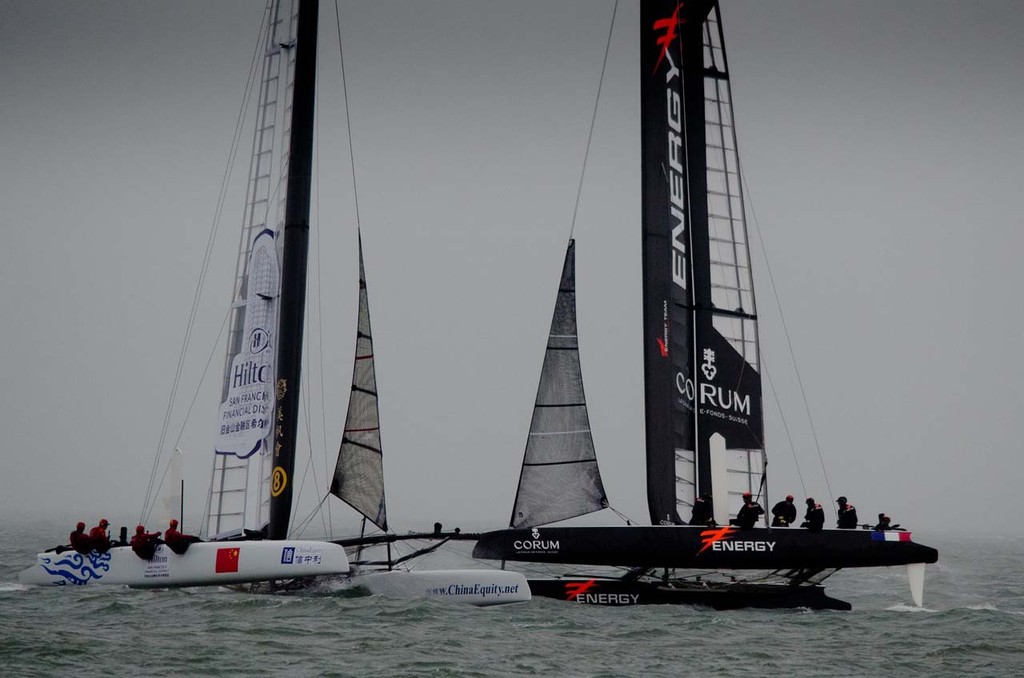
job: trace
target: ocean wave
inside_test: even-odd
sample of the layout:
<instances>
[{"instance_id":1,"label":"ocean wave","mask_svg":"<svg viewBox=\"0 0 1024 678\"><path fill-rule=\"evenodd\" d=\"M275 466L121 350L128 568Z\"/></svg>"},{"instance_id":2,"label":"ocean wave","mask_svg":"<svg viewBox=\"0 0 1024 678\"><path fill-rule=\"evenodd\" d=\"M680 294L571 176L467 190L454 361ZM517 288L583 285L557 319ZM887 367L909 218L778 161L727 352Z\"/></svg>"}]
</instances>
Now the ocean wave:
<instances>
[{"instance_id":1,"label":"ocean wave","mask_svg":"<svg viewBox=\"0 0 1024 678\"><path fill-rule=\"evenodd\" d=\"M0 593L7 592L26 591L30 589L31 587L27 585L16 582L0 582Z\"/></svg>"},{"instance_id":2,"label":"ocean wave","mask_svg":"<svg viewBox=\"0 0 1024 678\"><path fill-rule=\"evenodd\" d=\"M920 607L913 605L903 603L899 603L886 608L887 611L922 613L935 613L940 611L922 606Z\"/></svg>"}]
</instances>

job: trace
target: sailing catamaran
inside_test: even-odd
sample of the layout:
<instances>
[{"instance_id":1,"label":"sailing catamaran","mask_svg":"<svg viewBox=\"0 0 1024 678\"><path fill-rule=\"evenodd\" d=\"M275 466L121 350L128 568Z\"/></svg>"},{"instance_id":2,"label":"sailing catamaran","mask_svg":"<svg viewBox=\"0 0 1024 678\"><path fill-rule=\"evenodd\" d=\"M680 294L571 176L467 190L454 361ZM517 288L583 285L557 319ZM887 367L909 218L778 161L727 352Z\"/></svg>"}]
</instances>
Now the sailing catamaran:
<instances>
[{"instance_id":1,"label":"sailing catamaran","mask_svg":"<svg viewBox=\"0 0 1024 678\"><path fill-rule=\"evenodd\" d=\"M20 573L19 580L31 584L110 584L137 587L166 587L234 584L349 573L350 567L343 546L324 541L288 539L298 406L308 241L313 134L317 17L317 1L301 1L301 7L275 3L270 9L261 96L240 255L237 266L235 297L214 466L209 529L211 541L192 544L182 556L174 553L164 544L158 546L152 559L144 560L125 547L115 547L104 553L47 552L38 555L36 564ZM243 540L243 528L268 515L260 540ZM275 147L279 97L288 107L284 131ZM279 182L287 189L274 201L273 159L279 157ZM280 269L276 240L284 234ZM255 488L258 501L249 501L249 487Z\"/></svg>"},{"instance_id":2,"label":"sailing catamaran","mask_svg":"<svg viewBox=\"0 0 1024 678\"><path fill-rule=\"evenodd\" d=\"M569 242L510 529L481 535L473 556L506 561L616 567L626 571L529 579L534 594L578 602L606 604L693 603L719 608L751 606L849 609L849 604L826 596L820 582L841 568L907 565L915 602L921 604L924 564L937 562L937 551L910 541L910 533L828 529L821 531L760 527L744 530L728 524L740 508L743 491L761 495L766 485L759 339L729 77L717 0L643 0L641 4L641 114L644 372L645 392L647 495L651 526L585 527L540 527L608 506L590 433L577 348L575 313L574 244ZM704 494L712 498L716 526L686 526L694 502Z\"/></svg>"},{"instance_id":3,"label":"sailing catamaran","mask_svg":"<svg viewBox=\"0 0 1024 678\"><path fill-rule=\"evenodd\" d=\"M409 569L408 563L444 543L446 535L430 533L414 537L435 540L434 546L394 559L389 544L414 536L386 534L333 541L291 540L294 480L306 290L316 74L318 0L270 0L266 9L256 118L235 284L205 531L211 541L194 543L182 556L159 544L152 559L139 558L130 548L116 547L105 553L47 552L38 555L37 564L21 573L21 582L36 584L111 584L138 587L170 587L292 581L323 575L347 575L351 570L345 547L362 550L378 543L388 544L387 559L378 562L360 561L349 581L376 593L433 598L482 606L530 600L531 594L523 574L492 568L429 571ZM387 529L372 340L360 235L359 244L359 308L356 353L348 415L331 491L383 530Z\"/></svg>"}]
</instances>

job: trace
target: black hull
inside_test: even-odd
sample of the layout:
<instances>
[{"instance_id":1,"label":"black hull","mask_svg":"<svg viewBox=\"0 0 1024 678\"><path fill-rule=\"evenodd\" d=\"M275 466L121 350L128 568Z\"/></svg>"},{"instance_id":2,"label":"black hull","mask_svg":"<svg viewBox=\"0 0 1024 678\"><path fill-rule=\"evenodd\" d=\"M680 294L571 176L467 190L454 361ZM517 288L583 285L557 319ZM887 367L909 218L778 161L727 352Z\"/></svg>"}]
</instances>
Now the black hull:
<instances>
[{"instance_id":1,"label":"black hull","mask_svg":"<svg viewBox=\"0 0 1024 678\"><path fill-rule=\"evenodd\" d=\"M755 528L747 530L726 527L710 528L683 526L618 526L597 527L542 528L488 532L481 535L473 551L473 558L526 562L658 568L741 569L833 569L857 567L874 567L937 562L937 550L909 541L879 541L883 534L862 530L827 530L815 532L797 528Z\"/></svg>"},{"instance_id":2,"label":"black hull","mask_svg":"<svg viewBox=\"0 0 1024 678\"><path fill-rule=\"evenodd\" d=\"M853 607L847 602L827 596L823 587L819 585L796 586L785 584L719 584L679 583L665 584L653 581L629 581L596 578L592 579L528 579L532 595L561 600L575 604L612 606L649 605L665 604L698 606L718 610L753 608L780 609L802 608L820 610L849 610Z\"/></svg>"}]
</instances>

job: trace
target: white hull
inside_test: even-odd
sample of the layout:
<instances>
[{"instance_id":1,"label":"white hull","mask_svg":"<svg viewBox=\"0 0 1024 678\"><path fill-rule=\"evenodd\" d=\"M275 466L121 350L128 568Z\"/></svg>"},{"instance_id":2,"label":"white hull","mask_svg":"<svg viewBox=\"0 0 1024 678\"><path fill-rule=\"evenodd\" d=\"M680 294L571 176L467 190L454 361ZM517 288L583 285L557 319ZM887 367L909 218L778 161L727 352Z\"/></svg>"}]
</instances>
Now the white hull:
<instances>
[{"instance_id":1,"label":"white hull","mask_svg":"<svg viewBox=\"0 0 1024 678\"><path fill-rule=\"evenodd\" d=\"M411 598L422 597L483 607L531 600L531 592L525 577L521 573L503 570L468 569L464 570L418 570L412 571L400 570L376 572L354 572L350 580L354 586L364 587L374 594L394 597Z\"/></svg>"},{"instance_id":2,"label":"white hull","mask_svg":"<svg viewBox=\"0 0 1024 678\"><path fill-rule=\"evenodd\" d=\"M293 540L264 540L232 542L201 542L192 544L184 555L177 555L164 544L158 545L153 559L148 561L138 557L129 547L116 547L104 554L92 553L84 555L72 551L39 553L36 564L19 573L20 583L35 585L115 585L139 588L159 588L225 585L303 577L347 574L350 568L344 548L328 542Z\"/></svg>"}]
</instances>

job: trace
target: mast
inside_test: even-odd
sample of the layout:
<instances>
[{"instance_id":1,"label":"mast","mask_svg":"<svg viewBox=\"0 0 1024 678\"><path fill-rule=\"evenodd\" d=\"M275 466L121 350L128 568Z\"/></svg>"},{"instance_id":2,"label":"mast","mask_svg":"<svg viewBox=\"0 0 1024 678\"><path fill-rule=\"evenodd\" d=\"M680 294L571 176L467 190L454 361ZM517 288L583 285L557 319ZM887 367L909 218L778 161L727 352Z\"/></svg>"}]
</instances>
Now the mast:
<instances>
[{"instance_id":1,"label":"mast","mask_svg":"<svg viewBox=\"0 0 1024 678\"><path fill-rule=\"evenodd\" d=\"M641 76L645 395L648 502L653 523L682 523L696 497L706 493L713 497L716 520L723 521L742 491L758 489L764 469L760 363L754 299L729 78L717 0L644 0L641 12Z\"/></svg>"},{"instance_id":2,"label":"mast","mask_svg":"<svg viewBox=\"0 0 1024 678\"><path fill-rule=\"evenodd\" d=\"M287 537L292 505L292 481L298 424L302 342L305 305L310 202L317 43L318 0L299 0L294 87L291 120L289 167L287 185L278 338L275 426L268 537L272 539L283 539Z\"/></svg>"}]
</instances>

